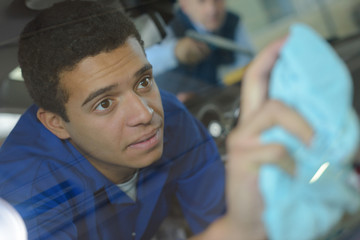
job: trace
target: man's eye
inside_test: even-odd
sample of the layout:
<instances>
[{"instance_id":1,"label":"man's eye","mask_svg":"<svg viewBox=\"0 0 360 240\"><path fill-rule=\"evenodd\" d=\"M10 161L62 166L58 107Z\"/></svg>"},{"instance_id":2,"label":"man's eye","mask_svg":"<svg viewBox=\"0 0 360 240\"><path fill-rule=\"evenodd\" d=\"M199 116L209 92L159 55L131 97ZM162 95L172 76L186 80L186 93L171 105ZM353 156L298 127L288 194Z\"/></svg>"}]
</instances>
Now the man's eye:
<instances>
[{"instance_id":1,"label":"man's eye","mask_svg":"<svg viewBox=\"0 0 360 240\"><path fill-rule=\"evenodd\" d=\"M97 109L95 110L102 111L106 110L112 105L113 101L109 99L104 99L106 100L101 101L99 105L95 108Z\"/></svg>"},{"instance_id":2,"label":"man's eye","mask_svg":"<svg viewBox=\"0 0 360 240\"><path fill-rule=\"evenodd\" d=\"M146 88L150 86L151 84L152 83L150 78L148 77L145 78L139 82L138 87L136 88L141 89Z\"/></svg>"}]
</instances>

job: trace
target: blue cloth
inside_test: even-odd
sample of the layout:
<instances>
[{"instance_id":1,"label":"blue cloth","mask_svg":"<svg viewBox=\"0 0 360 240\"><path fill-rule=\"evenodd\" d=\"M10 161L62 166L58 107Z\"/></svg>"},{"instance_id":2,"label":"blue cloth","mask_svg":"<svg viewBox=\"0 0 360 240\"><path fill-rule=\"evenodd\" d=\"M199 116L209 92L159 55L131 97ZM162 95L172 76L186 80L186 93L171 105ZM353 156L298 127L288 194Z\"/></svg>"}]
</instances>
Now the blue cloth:
<instances>
[{"instance_id":1,"label":"blue cloth","mask_svg":"<svg viewBox=\"0 0 360 240\"><path fill-rule=\"evenodd\" d=\"M221 161L214 142L201 124L170 94L161 92L165 115L164 140L164 151L162 157L154 164L139 171L137 186L137 201L134 201L93 167L74 147L69 141L62 141L46 129L36 118L37 107L33 106L24 114L0 150L0 196L8 201L18 210L25 221L29 234L29 239L97 239L150 239L156 231L162 221L167 215L175 193L189 225L196 234L225 211L224 192L224 167Z\"/></svg>"},{"instance_id":2,"label":"blue cloth","mask_svg":"<svg viewBox=\"0 0 360 240\"><path fill-rule=\"evenodd\" d=\"M296 24L291 27L289 36L274 67L270 80L269 97L280 100L300 113L314 129L314 135L311 145L307 147L292 135L279 127L272 128L262 134L262 142L267 143L283 143L296 162L296 173L293 178L276 166L263 166L260 172L260 188L265 200L264 221L271 240L306 240L315 239L325 234L347 213L353 213L359 209L360 201L359 194L350 182L354 179L355 174L352 168L352 159L359 144L359 122L352 106L352 82L351 77L345 65L328 43L309 27L302 24ZM321 169L326 169L318 180L315 174Z\"/></svg>"}]
</instances>

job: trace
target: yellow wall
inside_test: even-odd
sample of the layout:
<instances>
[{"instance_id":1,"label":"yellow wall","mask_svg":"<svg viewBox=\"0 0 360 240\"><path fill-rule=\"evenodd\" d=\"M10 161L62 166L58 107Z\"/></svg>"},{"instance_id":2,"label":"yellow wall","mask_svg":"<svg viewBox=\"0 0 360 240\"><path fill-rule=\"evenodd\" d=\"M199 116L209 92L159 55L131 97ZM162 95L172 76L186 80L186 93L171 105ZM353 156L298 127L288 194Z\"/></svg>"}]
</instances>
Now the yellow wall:
<instances>
[{"instance_id":1,"label":"yellow wall","mask_svg":"<svg viewBox=\"0 0 360 240\"><path fill-rule=\"evenodd\" d=\"M294 6L294 13L291 15L283 18L271 23L268 20L266 12L260 0L227 0L228 8L241 15L256 49L259 50L265 46L268 43L282 35L286 34L290 25L295 22L302 22L310 25L322 35L327 38L331 37L335 34L338 37L342 38L356 33L359 31L359 27L354 23L353 14L353 10L358 6L360 6L360 0L287 0L292 2ZM329 21L325 20L323 14L327 9L332 19ZM320 4L324 4L325 7L320 7Z\"/></svg>"}]
</instances>

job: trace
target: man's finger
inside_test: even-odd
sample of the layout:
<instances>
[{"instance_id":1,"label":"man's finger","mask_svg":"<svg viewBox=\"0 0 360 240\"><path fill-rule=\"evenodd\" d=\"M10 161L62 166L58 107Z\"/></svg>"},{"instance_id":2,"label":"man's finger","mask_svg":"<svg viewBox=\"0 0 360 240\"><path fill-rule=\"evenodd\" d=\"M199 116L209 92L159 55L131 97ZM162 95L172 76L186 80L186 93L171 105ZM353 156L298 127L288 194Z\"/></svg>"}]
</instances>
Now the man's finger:
<instances>
[{"instance_id":1,"label":"man's finger","mask_svg":"<svg viewBox=\"0 0 360 240\"><path fill-rule=\"evenodd\" d=\"M241 115L239 120L242 121L250 116L263 104L267 97L268 83L272 69L278 57L279 52L281 48L286 40L286 37L284 37L271 44L262 51L258 55L249 66L245 74L241 89Z\"/></svg>"},{"instance_id":2,"label":"man's finger","mask_svg":"<svg viewBox=\"0 0 360 240\"><path fill-rule=\"evenodd\" d=\"M278 101L274 100L268 100L260 109L260 110L255 113L251 119L247 119L239 125L239 129L234 133L237 134L237 140L240 145L243 140L244 144L249 144L249 141L259 145L260 141L260 137L261 133L270 128L276 126L281 126L290 133L301 140L304 144L310 145L313 134L313 129L305 119L298 113L293 109Z\"/></svg>"},{"instance_id":3,"label":"man's finger","mask_svg":"<svg viewBox=\"0 0 360 240\"><path fill-rule=\"evenodd\" d=\"M286 161L290 159L290 157L285 147L281 144L273 143L275 144L270 144L254 146L249 148L250 147L244 148L239 148L229 149L228 154L229 161L227 166L232 169L242 168L236 165L242 165L245 171L252 170L250 169L257 171L260 166L264 164L278 164L282 161ZM234 168L230 167L233 166Z\"/></svg>"}]
</instances>

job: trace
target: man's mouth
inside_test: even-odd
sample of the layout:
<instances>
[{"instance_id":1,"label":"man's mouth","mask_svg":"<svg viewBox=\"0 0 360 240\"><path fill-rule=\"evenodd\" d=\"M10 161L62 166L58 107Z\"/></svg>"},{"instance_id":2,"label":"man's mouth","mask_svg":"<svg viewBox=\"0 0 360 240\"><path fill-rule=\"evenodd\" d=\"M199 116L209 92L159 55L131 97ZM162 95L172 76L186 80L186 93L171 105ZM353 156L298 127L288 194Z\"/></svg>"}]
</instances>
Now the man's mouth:
<instances>
[{"instance_id":1,"label":"man's mouth","mask_svg":"<svg viewBox=\"0 0 360 240\"><path fill-rule=\"evenodd\" d=\"M161 137L161 133L160 128L158 128L144 135L133 143L128 146L128 148L143 150L147 150L152 148L156 146L160 141Z\"/></svg>"}]
</instances>

